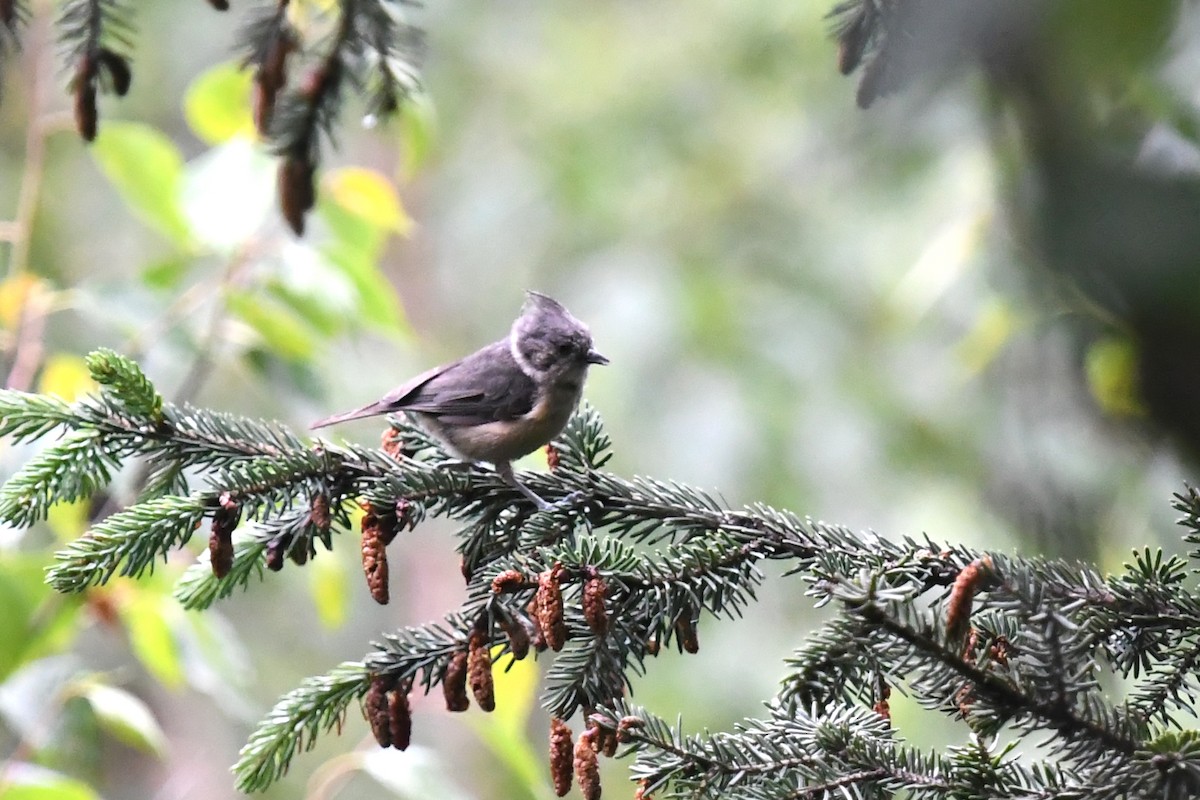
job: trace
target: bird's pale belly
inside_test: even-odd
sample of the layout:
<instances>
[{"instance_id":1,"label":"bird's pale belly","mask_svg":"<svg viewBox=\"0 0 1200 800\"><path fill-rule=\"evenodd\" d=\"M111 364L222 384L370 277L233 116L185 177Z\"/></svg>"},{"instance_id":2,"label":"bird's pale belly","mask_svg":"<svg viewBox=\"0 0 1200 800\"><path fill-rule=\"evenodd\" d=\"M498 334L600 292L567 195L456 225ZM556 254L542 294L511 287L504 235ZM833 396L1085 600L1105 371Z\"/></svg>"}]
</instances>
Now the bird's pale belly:
<instances>
[{"instance_id":1,"label":"bird's pale belly","mask_svg":"<svg viewBox=\"0 0 1200 800\"><path fill-rule=\"evenodd\" d=\"M431 415L419 414L422 423L436 436L441 439L458 455L474 461L498 462L515 460L545 445L561 432L579 400L579 390L547 392L527 415L514 420L498 421L472 426L456 426L446 424Z\"/></svg>"}]
</instances>

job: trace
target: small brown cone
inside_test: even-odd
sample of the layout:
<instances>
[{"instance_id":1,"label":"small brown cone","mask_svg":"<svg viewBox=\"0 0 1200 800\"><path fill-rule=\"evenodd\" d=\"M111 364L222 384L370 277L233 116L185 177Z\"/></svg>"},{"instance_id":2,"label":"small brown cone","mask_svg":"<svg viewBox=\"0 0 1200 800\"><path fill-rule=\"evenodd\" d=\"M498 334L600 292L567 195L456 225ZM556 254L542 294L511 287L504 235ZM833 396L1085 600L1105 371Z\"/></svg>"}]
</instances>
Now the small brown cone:
<instances>
[{"instance_id":1,"label":"small brown cone","mask_svg":"<svg viewBox=\"0 0 1200 800\"><path fill-rule=\"evenodd\" d=\"M946 604L946 619L945 623L947 642L951 647L961 647L965 641L970 628L970 618L975 594L979 591L981 584L990 576L991 559L985 556L976 559L962 569L956 578Z\"/></svg>"},{"instance_id":2,"label":"small brown cone","mask_svg":"<svg viewBox=\"0 0 1200 800\"><path fill-rule=\"evenodd\" d=\"M378 604L387 604L389 600L389 577L386 550L386 546L383 540L378 517L368 508L361 521L361 546L362 564L368 587L372 597Z\"/></svg>"},{"instance_id":3,"label":"small brown cone","mask_svg":"<svg viewBox=\"0 0 1200 800\"><path fill-rule=\"evenodd\" d=\"M581 734L575 746L573 763L575 776L580 788L584 800L599 800L601 793L598 759L596 744L596 728L592 727Z\"/></svg>"},{"instance_id":4,"label":"small brown cone","mask_svg":"<svg viewBox=\"0 0 1200 800\"><path fill-rule=\"evenodd\" d=\"M569 792L571 787L573 770L573 758L572 731L566 723L557 717L551 717L549 740L549 759L551 776L555 792L558 797L565 797Z\"/></svg>"},{"instance_id":5,"label":"small brown cone","mask_svg":"<svg viewBox=\"0 0 1200 800\"><path fill-rule=\"evenodd\" d=\"M682 615L677 619L675 624L676 632L680 645L684 651L690 654L694 654L698 652L699 647L696 627L690 616Z\"/></svg>"},{"instance_id":6,"label":"small brown cone","mask_svg":"<svg viewBox=\"0 0 1200 800\"><path fill-rule=\"evenodd\" d=\"M387 748L393 743L390 732L388 692L392 682L386 675L374 675L364 700L364 712L373 734L380 747Z\"/></svg>"},{"instance_id":7,"label":"small brown cone","mask_svg":"<svg viewBox=\"0 0 1200 800\"><path fill-rule=\"evenodd\" d=\"M509 569L501 572L494 577L491 583L491 590L493 594L499 594L508 592L520 588L525 582L525 576L517 570L513 569Z\"/></svg>"},{"instance_id":8,"label":"small brown cone","mask_svg":"<svg viewBox=\"0 0 1200 800\"><path fill-rule=\"evenodd\" d=\"M80 60L72 85L74 97L74 114L77 131L84 140L90 142L94 140L98 132L97 88L98 66L96 59L86 53Z\"/></svg>"},{"instance_id":9,"label":"small brown cone","mask_svg":"<svg viewBox=\"0 0 1200 800\"><path fill-rule=\"evenodd\" d=\"M330 512L329 500L328 496L323 493L318 493L311 498L309 516L311 523L320 531L327 531L330 527L332 522Z\"/></svg>"},{"instance_id":10,"label":"small brown cone","mask_svg":"<svg viewBox=\"0 0 1200 800\"><path fill-rule=\"evenodd\" d=\"M594 572L587 579L584 584L582 604L585 619L590 629L598 636L605 636L609 629L609 620L606 606L607 586L603 578Z\"/></svg>"},{"instance_id":11,"label":"small brown cone","mask_svg":"<svg viewBox=\"0 0 1200 800\"><path fill-rule=\"evenodd\" d=\"M525 621L505 613L499 620L501 626L508 638L510 651L515 660L523 660L528 654L531 644L531 638L529 630L526 626Z\"/></svg>"},{"instance_id":12,"label":"small brown cone","mask_svg":"<svg viewBox=\"0 0 1200 800\"><path fill-rule=\"evenodd\" d=\"M299 236L303 235L305 227L305 215L315 204L316 193L315 182L316 166L306 158L289 155L284 157L280 164L277 179L278 185L277 189L281 213L291 229Z\"/></svg>"},{"instance_id":13,"label":"small brown cone","mask_svg":"<svg viewBox=\"0 0 1200 800\"><path fill-rule=\"evenodd\" d=\"M96 56L99 67L106 70L111 80L112 87L118 96L123 96L127 94L130 88L132 79L132 72L129 62L126 58L107 48L102 47L98 51Z\"/></svg>"},{"instance_id":14,"label":"small brown cone","mask_svg":"<svg viewBox=\"0 0 1200 800\"><path fill-rule=\"evenodd\" d=\"M291 534L282 534L273 538L268 542L266 550L266 565L269 570L276 572L282 570L287 553L288 548L293 538Z\"/></svg>"},{"instance_id":15,"label":"small brown cone","mask_svg":"<svg viewBox=\"0 0 1200 800\"><path fill-rule=\"evenodd\" d=\"M458 712L466 711L469 706L469 700L466 689L468 673L468 652L458 651L451 659L447 667L443 681L443 690L447 711Z\"/></svg>"},{"instance_id":16,"label":"small brown cone","mask_svg":"<svg viewBox=\"0 0 1200 800\"><path fill-rule=\"evenodd\" d=\"M387 714L390 739L392 747L401 751L406 750L411 740L412 726L411 709L408 696L411 686L410 682L406 680L397 685L389 694L387 700Z\"/></svg>"},{"instance_id":17,"label":"small brown cone","mask_svg":"<svg viewBox=\"0 0 1200 800\"><path fill-rule=\"evenodd\" d=\"M495 708L494 681L493 682L491 655L487 637L483 631L476 630L470 635L468 657L468 680L473 695L479 708L486 712L492 712Z\"/></svg>"},{"instance_id":18,"label":"small brown cone","mask_svg":"<svg viewBox=\"0 0 1200 800\"><path fill-rule=\"evenodd\" d=\"M629 715L623 717L619 720L616 732L616 738L619 743L625 743L632 740L629 732L644 727L644 721L636 716Z\"/></svg>"},{"instance_id":19,"label":"small brown cone","mask_svg":"<svg viewBox=\"0 0 1200 800\"><path fill-rule=\"evenodd\" d=\"M232 534L240 520L240 507L229 492L223 492L218 501L218 505L213 515L209 542L210 562L214 576L220 579L225 577L232 567L234 554L232 542Z\"/></svg>"},{"instance_id":20,"label":"small brown cone","mask_svg":"<svg viewBox=\"0 0 1200 800\"><path fill-rule=\"evenodd\" d=\"M565 569L560 563L539 576L539 586L536 596L538 624L549 648L556 652L560 651L565 644L567 633L564 619L562 591L560 582Z\"/></svg>"}]
</instances>

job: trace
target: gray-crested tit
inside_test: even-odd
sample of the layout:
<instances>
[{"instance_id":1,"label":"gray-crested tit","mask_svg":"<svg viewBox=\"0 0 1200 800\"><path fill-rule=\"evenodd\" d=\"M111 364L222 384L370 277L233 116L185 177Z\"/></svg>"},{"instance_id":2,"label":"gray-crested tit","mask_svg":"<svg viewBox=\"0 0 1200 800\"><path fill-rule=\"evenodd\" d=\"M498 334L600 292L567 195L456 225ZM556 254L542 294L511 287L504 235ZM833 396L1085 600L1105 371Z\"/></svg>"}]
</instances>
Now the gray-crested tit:
<instances>
[{"instance_id":1,"label":"gray-crested tit","mask_svg":"<svg viewBox=\"0 0 1200 800\"><path fill-rule=\"evenodd\" d=\"M411 379L374 403L312 423L314 429L349 420L403 411L410 414L457 455L469 460L492 462L503 479L544 510L551 506L516 479L510 462L545 445L561 432L579 402L589 365L608 363L608 359L594 350L589 329L550 296L528 290L527 299L508 336L450 364L436 367Z\"/></svg>"}]
</instances>

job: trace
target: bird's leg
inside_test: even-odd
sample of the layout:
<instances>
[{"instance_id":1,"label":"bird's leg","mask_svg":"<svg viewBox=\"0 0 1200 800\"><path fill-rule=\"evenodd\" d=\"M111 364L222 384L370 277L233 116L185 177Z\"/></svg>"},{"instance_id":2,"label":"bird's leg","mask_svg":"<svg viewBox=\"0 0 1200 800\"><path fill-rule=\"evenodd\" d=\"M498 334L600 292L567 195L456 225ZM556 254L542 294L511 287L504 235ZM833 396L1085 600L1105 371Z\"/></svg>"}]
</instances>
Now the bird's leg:
<instances>
[{"instance_id":1,"label":"bird's leg","mask_svg":"<svg viewBox=\"0 0 1200 800\"><path fill-rule=\"evenodd\" d=\"M496 462L495 466L499 475L504 481L524 495L536 505L539 510L544 511L550 510L554 507L523 484L516 478L510 462L504 461L502 462Z\"/></svg>"}]
</instances>

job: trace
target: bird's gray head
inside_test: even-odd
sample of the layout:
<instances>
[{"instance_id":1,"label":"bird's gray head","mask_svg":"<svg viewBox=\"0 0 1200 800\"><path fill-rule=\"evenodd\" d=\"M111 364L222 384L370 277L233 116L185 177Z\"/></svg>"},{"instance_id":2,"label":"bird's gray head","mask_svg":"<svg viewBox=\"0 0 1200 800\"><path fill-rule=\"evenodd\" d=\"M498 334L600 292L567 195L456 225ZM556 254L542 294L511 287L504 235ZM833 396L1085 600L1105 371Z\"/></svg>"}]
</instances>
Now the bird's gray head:
<instances>
[{"instance_id":1,"label":"bird's gray head","mask_svg":"<svg viewBox=\"0 0 1200 800\"><path fill-rule=\"evenodd\" d=\"M592 339L588 327L573 316L557 301L541 293L528 290L527 299L520 316L513 324L510 334L510 346L514 357L525 372L534 378L553 381L563 379L573 382L580 382L590 364L608 364L608 359L592 349Z\"/></svg>"}]
</instances>

